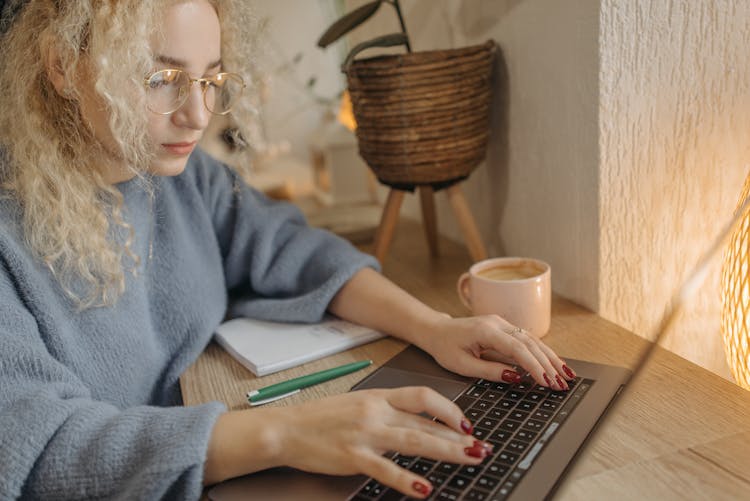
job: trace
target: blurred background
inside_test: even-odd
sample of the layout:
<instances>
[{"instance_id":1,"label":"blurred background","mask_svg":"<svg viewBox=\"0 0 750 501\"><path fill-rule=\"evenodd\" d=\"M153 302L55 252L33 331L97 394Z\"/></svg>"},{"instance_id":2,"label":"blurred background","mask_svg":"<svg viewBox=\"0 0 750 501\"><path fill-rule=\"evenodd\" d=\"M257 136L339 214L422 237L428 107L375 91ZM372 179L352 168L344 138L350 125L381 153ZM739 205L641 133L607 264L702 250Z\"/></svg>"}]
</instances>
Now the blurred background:
<instances>
[{"instance_id":1,"label":"blurred background","mask_svg":"<svg viewBox=\"0 0 750 501\"><path fill-rule=\"evenodd\" d=\"M750 3L743 0L659 1L580 0L573 2L537 0L400 0L413 51L461 47L494 39L499 47L495 69L492 133L486 160L462 186L490 255L528 255L551 263L553 290L643 337L650 337L670 295L734 210L750 165ZM254 0L261 29L258 56L258 119L265 143L254 155L252 183L270 195L300 204L312 224L326 227L362 244L371 240L386 195L357 154L356 136L338 120L345 83L340 65L350 48L360 41L399 30L394 10L384 5L374 17L325 50L317 47L317 40L330 24L366 1L344 0ZM717 259L706 283L664 343L677 354L731 380L719 325L721 259ZM204 139L204 148L231 164L234 157L221 132L232 125L217 119ZM438 230L450 239L462 240L448 203L437 193ZM419 200L408 195L400 216L419 219ZM375 49L359 57L385 52Z\"/></svg>"}]
</instances>

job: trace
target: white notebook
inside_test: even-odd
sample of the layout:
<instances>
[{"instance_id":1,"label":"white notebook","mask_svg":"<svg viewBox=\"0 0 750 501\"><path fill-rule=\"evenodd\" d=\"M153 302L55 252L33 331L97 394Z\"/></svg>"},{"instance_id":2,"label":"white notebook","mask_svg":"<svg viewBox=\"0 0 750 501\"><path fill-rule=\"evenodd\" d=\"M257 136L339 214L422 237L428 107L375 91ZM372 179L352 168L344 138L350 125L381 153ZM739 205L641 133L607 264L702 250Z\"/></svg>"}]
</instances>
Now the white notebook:
<instances>
[{"instance_id":1,"label":"white notebook","mask_svg":"<svg viewBox=\"0 0 750 501\"><path fill-rule=\"evenodd\" d=\"M216 330L215 339L229 353L257 376L262 376L286 369L370 342L385 336L381 332L328 315L321 323L310 324L270 322L244 318L234 319L221 324Z\"/></svg>"}]
</instances>

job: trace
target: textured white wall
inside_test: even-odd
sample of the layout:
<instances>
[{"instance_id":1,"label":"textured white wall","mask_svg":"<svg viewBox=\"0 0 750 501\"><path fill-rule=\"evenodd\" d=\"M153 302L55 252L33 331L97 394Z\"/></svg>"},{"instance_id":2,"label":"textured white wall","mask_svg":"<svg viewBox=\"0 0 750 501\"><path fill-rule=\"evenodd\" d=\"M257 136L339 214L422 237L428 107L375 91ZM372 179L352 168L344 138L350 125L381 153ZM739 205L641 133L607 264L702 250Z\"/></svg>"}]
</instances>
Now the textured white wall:
<instances>
[{"instance_id":1,"label":"textured white wall","mask_svg":"<svg viewBox=\"0 0 750 501\"><path fill-rule=\"evenodd\" d=\"M687 0L637 1L601 0L600 73L600 245L599 314L647 338L653 332L667 300L735 207L750 158L750 2L743 0L697 1ZM665 344L674 352L727 377L728 373L719 331L719 259L715 260L711 275L668 336Z\"/></svg>"}]
</instances>

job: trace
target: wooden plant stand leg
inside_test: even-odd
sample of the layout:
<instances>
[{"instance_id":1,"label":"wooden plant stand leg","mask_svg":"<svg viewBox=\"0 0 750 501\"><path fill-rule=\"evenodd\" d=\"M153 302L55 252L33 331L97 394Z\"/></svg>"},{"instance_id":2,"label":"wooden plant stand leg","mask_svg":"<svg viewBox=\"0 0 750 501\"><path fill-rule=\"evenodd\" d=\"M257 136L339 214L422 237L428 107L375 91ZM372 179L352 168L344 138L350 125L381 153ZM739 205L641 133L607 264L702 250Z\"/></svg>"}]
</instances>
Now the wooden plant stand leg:
<instances>
[{"instance_id":1,"label":"wooden plant stand leg","mask_svg":"<svg viewBox=\"0 0 750 501\"><path fill-rule=\"evenodd\" d=\"M376 232L374 242L374 254L377 260L382 264L393 236L394 231L405 192L391 188L389 192L379 226Z\"/></svg>"},{"instance_id":2,"label":"wooden plant stand leg","mask_svg":"<svg viewBox=\"0 0 750 501\"><path fill-rule=\"evenodd\" d=\"M439 254L438 244L437 223L434 198L434 189L430 186L419 186L419 190L423 223L426 237L431 257L437 257Z\"/></svg>"},{"instance_id":3,"label":"wooden plant stand leg","mask_svg":"<svg viewBox=\"0 0 750 501\"><path fill-rule=\"evenodd\" d=\"M458 183L447 188L447 195L462 232L471 257L475 261L479 261L487 258L487 253L474 219L472 214Z\"/></svg>"}]
</instances>

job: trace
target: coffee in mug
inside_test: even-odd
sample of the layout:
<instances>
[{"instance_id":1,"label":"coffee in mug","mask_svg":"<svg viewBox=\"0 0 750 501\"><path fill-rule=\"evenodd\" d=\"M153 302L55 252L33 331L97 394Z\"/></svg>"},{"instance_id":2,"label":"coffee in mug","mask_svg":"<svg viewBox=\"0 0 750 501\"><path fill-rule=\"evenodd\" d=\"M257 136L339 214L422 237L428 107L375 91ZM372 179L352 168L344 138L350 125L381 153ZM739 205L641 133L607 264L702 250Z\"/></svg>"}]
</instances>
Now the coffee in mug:
<instances>
[{"instance_id":1,"label":"coffee in mug","mask_svg":"<svg viewBox=\"0 0 750 501\"><path fill-rule=\"evenodd\" d=\"M504 257L484 260L476 263L458 279L457 287L459 296L463 303L476 315L497 314L512 324L522 328L541 338L549 330L551 307L551 270L548 264L537 259L516 257Z\"/></svg>"}]
</instances>

